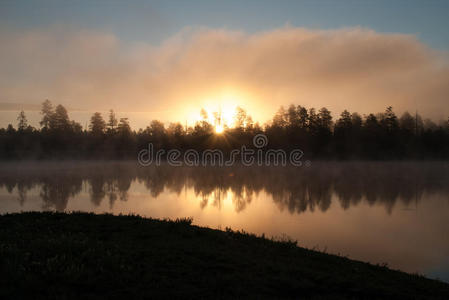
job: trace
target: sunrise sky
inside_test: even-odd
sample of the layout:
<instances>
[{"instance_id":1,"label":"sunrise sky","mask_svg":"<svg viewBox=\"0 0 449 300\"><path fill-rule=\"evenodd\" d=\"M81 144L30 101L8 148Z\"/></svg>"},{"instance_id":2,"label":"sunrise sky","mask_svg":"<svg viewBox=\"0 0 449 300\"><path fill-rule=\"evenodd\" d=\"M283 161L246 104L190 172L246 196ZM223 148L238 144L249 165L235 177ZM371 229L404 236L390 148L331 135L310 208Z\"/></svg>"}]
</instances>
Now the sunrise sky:
<instances>
[{"instance_id":1,"label":"sunrise sky","mask_svg":"<svg viewBox=\"0 0 449 300\"><path fill-rule=\"evenodd\" d=\"M449 108L449 1L244 1L153 1L10 1L0 0L0 103L39 104L45 99L66 105L69 109L91 111L113 109L120 112L138 112L144 119L182 122L196 120L201 106L210 111L221 109L226 113L240 106L246 109L256 121L265 122L280 105L299 104L309 107L328 107L336 117L344 108L362 113L383 111L390 104L398 113L418 110L422 115L436 119L448 119Z\"/></svg>"}]
</instances>

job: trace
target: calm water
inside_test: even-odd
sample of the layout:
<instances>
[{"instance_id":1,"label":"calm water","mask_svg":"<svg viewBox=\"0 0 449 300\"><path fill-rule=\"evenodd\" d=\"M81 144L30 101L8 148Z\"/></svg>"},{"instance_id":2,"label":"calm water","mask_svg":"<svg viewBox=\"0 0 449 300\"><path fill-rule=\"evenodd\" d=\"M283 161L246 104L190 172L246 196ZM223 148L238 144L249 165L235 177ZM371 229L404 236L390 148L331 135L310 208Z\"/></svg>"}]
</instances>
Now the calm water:
<instances>
[{"instance_id":1,"label":"calm water","mask_svg":"<svg viewBox=\"0 0 449 300\"><path fill-rule=\"evenodd\" d=\"M54 162L50 163L4 163L0 165L0 213L36 210L81 211L121 213L136 213L144 216L162 218L193 217L195 224L218 228L230 227L268 236L287 236L298 240L299 245L374 263L386 263L391 267L449 281L449 163L313 163L308 167L295 168L257 167L208 168L140 167L134 162Z\"/></svg>"}]
</instances>

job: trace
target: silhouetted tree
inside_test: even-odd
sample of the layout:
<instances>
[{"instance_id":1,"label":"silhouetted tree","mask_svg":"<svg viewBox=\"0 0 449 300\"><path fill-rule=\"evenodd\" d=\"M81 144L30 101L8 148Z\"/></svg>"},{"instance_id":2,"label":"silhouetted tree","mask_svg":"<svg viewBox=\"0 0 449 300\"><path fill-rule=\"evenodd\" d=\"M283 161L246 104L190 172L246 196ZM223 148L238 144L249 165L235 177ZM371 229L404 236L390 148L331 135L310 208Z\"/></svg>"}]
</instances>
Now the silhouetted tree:
<instances>
[{"instance_id":1,"label":"silhouetted tree","mask_svg":"<svg viewBox=\"0 0 449 300\"><path fill-rule=\"evenodd\" d=\"M179 139L184 133L184 129L181 123L177 122L175 123L170 123L167 129L167 134L177 139Z\"/></svg>"},{"instance_id":2,"label":"silhouetted tree","mask_svg":"<svg viewBox=\"0 0 449 300\"><path fill-rule=\"evenodd\" d=\"M352 127L352 121L351 114L346 110L344 110L341 114L335 125L335 129L338 130L350 130Z\"/></svg>"},{"instance_id":3,"label":"silhouetted tree","mask_svg":"<svg viewBox=\"0 0 449 300\"><path fill-rule=\"evenodd\" d=\"M379 153L379 146L378 139L381 133L381 127L377 118L374 114L369 114L365 119L362 129L362 145L363 151L367 157L372 159L379 158L381 153Z\"/></svg>"},{"instance_id":4,"label":"silhouetted tree","mask_svg":"<svg viewBox=\"0 0 449 300\"><path fill-rule=\"evenodd\" d=\"M213 132L213 127L208 121L208 114L205 109L201 109L200 113L201 117L201 120L195 124L193 131L193 135L197 136L198 137L206 137L212 134Z\"/></svg>"},{"instance_id":5,"label":"silhouetted tree","mask_svg":"<svg viewBox=\"0 0 449 300\"><path fill-rule=\"evenodd\" d=\"M61 105L57 105L56 109L55 107L55 112L51 115L50 122L50 129L62 132L71 130L71 124L68 115L68 113L65 107Z\"/></svg>"},{"instance_id":6,"label":"silhouetted tree","mask_svg":"<svg viewBox=\"0 0 449 300\"><path fill-rule=\"evenodd\" d=\"M308 124L308 118L309 118L307 109L306 108L299 105L298 104L297 109L298 118L299 126L302 130L303 129L307 128Z\"/></svg>"},{"instance_id":7,"label":"silhouetted tree","mask_svg":"<svg viewBox=\"0 0 449 300\"><path fill-rule=\"evenodd\" d=\"M251 116L249 115L247 115L245 121L245 130L249 132L249 131L253 130L254 126L254 122Z\"/></svg>"},{"instance_id":8,"label":"silhouetted tree","mask_svg":"<svg viewBox=\"0 0 449 300\"><path fill-rule=\"evenodd\" d=\"M295 129L299 128L300 123L299 114L295 106L293 104L288 107L286 115L287 115L287 119L288 127Z\"/></svg>"},{"instance_id":9,"label":"silhouetted tree","mask_svg":"<svg viewBox=\"0 0 449 300\"><path fill-rule=\"evenodd\" d=\"M83 130L81 124L77 122L72 120L70 123L70 128L72 129L73 133L81 134Z\"/></svg>"},{"instance_id":10,"label":"silhouetted tree","mask_svg":"<svg viewBox=\"0 0 449 300\"><path fill-rule=\"evenodd\" d=\"M40 122L41 127L44 129L49 129L52 118L54 112L52 103L47 99L42 104L41 112L42 116L42 120Z\"/></svg>"},{"instance_id":11,"label":"silhouetted tree","mask_svg":"<svg viewBox=\"0 0 449 300\"><path fill-rule=\"evenodd\" d=\"M128 118L120 118L117 128L117 136L115 140L115 149L119 157L126 158L130 157L131 155L135 155L135 137L133 133L129 124Z\"/></svg>"},{"instance_id":12,"label":"silhouetted tree","mask_svg":"<svg viewBox=\"0 0 449 300\"><path fill-rule=\"evenodd\" d=\"M318 128L318 116L317 116L315 108L310 108L308 112L308 118L307 123L308 127L308 131L312 133L316 132Z\"/></svg>"},{"instance_id":13,"label":"silhouetted tree","mask_svg":"<svg viewBox=\"0 0 449 300\"><path fill-rule=\"evenodd\" d=\"M318 115L319 127L327 131L331 131L332 121L332 117L330 111L326 108L324 107L320 109Z\"/></svg>"},{"instance_id":14,"label":"silhouetted tree","mask_svg":"<svg viewBox=\"0 0 449 300\"><path fill-rule=\"evenodd\" d=\"M165 127L163 123L157 120L153 120L150 124L149 131L149 133L153 138L158 139L162 138L165 134Z\"/></svg>"},{"instance_id":15,"label":"silhouetted tree","mask_svg":"<svg viewBox=\"0 0 449 300\"><path fill-rule=\"evenodd\" d=\"M253 121L250 115L248 115L247 111L241 107L237 107L236 110L234 120L234 127L237 135L236 138L239 138L244 139L244 136L242 135L244 131L248 132L252 130L253 125Z\"/></svg>"},{"instance_id":16,"label":"silhouetted tree","mask_svg":"<svg viewBox=\"0 0 449 300\"><path fill-rule=\"evenodd\" d=\"M99 112L95 112L92 116L90 120L90 123L89 128L92 134L97 135L101 135L105 132L106 126L106 124L104 120Z\"/></svg>"},{"instance_id":17,"label":"silhouetted tree","mask_svg":"<svg viewBox=\"0 0 449 300\"><path fill-rule=\"evenodd\" d=\"M319 110L318 114L310 114L313 118L314 129L312 138L313 152L316 155L328 155L331 151L329 148L331 140L332 132L332 117L330 111L324 107Z\"/></svg>"},{"instance_id":18,"label":"silhouetted tree","mask_svg":"<svg viewBox=\"0 0 449 300\"><path fill-rule=\"evenodd\" d=\"M382 115L381 124L385 130L386 129L389 133L396 131L398 128L398 122L397 117L393 111L391 106L388 106L384 114Z\"/></svg>"},{"instance_id":19,"label":"silhouetted tree","mask_svg":"<svg viewBox=\"0 0 449 300\"><path fill-rule=\"evenodd\" d=\"M287 114L283 106L281 106L278 110L273 118L272 126L274 127L281 128L285 128L288 123L287 118Z\"/></svg>"},{"instance_id":20,"label":"silhouetted tree","mask_svg":"<svg viewBox=\"0 0 449 300\"><path fill-rule=\"evenodd\" d=\"M341 114L339 119L335 122L334 132L335 142L337 154L341 157L345 157L351 155L352 149L353 127L352 117L350 113L345 109Z\"/></svg>"},{"instance_id":21,"label":"silhouetted tree","mask_svg":"<svg viewBox=\"0 0 449 300\"><path fill-rule=\"evenodd\" d=\"M413 118L408 111L407 111L403 113L399 120L400 129L401 127L402 131L412 134L415 132L415 124L416 124L414 116Z\"/></svg>"},{"instance_id":22,"label":"silhouetted tree","mask_svg":"<svg viewBox=\"0 0 449 300\"><path fill-rule=\"evenodd\" d=\"M109 112L109 117L107 125L108 132L110 133L114 133L116 129L117 125L118 127L118 122L115 115L114 111L111 109Z\"/></svg>"},{"instance_id":23,"label":"silhouetted tree","mask_svg":"<svg viewBox=\"0 0 449 300\"><path fill-rule=\"evenodd\" d=\"M8 124L6 131L7 134L11 135L15 133L16 131L13 126L12 124Z\"/></svg>"},{"instance_id":24,"label":"silhouetted tree","mask_svg":"<svg viewBox=\"0 0 449 300\"><path fill-rule=\"evenodd\" d=\"M18 124L18 130L22 132L26 130L28 126L28 122L24 112L23 109L19 114L17 118Z\"/></svg>"},{"instance_id":25,"label":"silhouetted tree","mask_svg":"<svg viewBox=\"0 0 449 300\"><path fill-rule=\"evenodd\" d=\"M118 133L122 136L129 136L131 133L131 128L129 124L128 118L120 118L117 129Z\"/></svg>"}]
</instances>

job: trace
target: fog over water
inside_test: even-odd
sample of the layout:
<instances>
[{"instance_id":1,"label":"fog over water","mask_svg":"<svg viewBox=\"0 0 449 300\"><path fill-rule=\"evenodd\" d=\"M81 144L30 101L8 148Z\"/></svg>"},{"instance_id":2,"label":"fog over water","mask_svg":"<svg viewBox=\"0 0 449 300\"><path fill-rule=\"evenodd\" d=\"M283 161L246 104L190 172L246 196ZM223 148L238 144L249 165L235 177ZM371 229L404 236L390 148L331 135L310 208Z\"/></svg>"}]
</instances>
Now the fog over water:
<instances>
[{"instance_id":1,"label":"fog over water","mask_svg":"<svg viewBox=\"0 0 449 300\"><path fill-rule=\"evenodd\" d=\"M308 167L181 167L159 166L141 167L135 162L65 162L2 163L0 177L0 213L36 210L107 212L115 214L126 213L135 213L149 217L162 218L193 217L194 224L216 228L230 227L268 236L287 236L298 241L299 245L374 263L387 263L390 267L410 272L416 272L449 281L449 185L449 162L314 162Z\"/></svg>"}]
</instances>

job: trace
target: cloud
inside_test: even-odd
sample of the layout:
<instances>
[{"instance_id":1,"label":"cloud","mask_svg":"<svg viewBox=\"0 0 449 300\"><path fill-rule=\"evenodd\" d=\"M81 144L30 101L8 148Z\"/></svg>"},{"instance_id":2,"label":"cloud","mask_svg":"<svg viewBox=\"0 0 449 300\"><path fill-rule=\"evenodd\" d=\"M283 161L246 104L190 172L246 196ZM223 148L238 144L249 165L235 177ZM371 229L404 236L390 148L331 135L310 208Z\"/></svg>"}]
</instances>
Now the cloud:
<instances>
[{"instance_id":1,"label":"cloud","mask_svg":"<svg viewBox=\"0 0 449 300\"><path fill-rule=\"evenodd\" d=\"M326 106L337 114L345 108L363 113L383 111L387 105L392 105L397 112L417 110L427 117L446 118L449 114L449 53L435 51L419 41L413 35L385 34L362 28L350 28L335 30L312 30L288 27L252 34L236 31L204 29L186 29L157 46L144 43L125 44L112 34L90 30L77 30L53 27L23 32L1 30L0 35L0 102L40 102L46 98L75 107L87 109L108 109L139 111L166 111L158 117L168 120L182 118L186 108L196 109L208 102L227 101L225 95L230 95L258 119L265 120L281 105L296 104L317 107Z\"/></svg>"}]
</instances>

